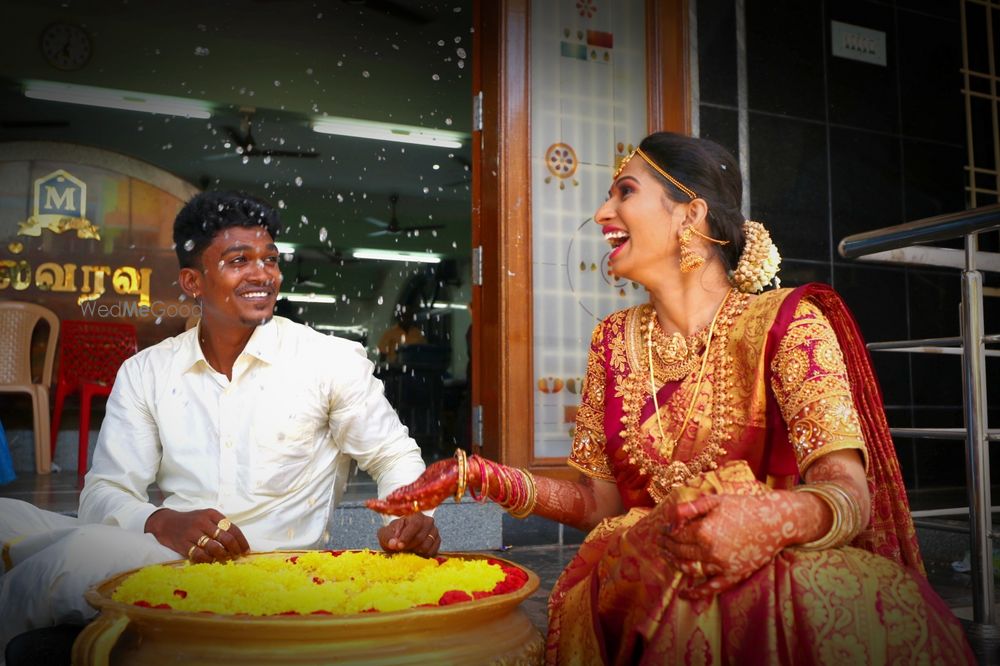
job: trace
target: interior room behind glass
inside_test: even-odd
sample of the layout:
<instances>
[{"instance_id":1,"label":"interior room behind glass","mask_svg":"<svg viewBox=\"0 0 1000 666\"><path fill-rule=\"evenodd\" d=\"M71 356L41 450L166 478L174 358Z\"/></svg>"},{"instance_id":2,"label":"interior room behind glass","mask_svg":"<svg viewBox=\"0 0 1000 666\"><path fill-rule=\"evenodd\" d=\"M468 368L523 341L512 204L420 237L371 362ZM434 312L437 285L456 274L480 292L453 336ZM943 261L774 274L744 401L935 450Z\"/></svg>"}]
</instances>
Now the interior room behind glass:
<instances>
[{"instance_id":1,"label":"interior room behind glass","mask_svg":"<svg viewBox=\"0 0 1000 666\"><path fill-rule=\"evenodd\" d=\"M4 3L0 63L0 154L15 142L55 142L100 148L154 165L201 189L245 190L279 207L286 229L280 239L283 278L278 313L327 333L359 341L376 364L388 396L429 461L467 443L470 271L472 52L472 2L410 2L379 0L59 1L11 0ZM185 100L203 108L208 115L116 109L98 99L109 90L153 104L156 99ZM8 240L29 214L24 193L5 186L0 194L0 236ZM127 254L136 266L171 249L146 247L126 232L101 238L101 252ZM7 429L31 429L30 406L11 398L0 411ZM140 348L182 331L192 321L161 316L150 334L140 335ZM45 90L69 83L76 102L56 101ZM442 131L423 146L419 129ZM11 253L6 240L0 254ZM2 298L19 298L9 290Z\"/></svg>"}]
</instances>

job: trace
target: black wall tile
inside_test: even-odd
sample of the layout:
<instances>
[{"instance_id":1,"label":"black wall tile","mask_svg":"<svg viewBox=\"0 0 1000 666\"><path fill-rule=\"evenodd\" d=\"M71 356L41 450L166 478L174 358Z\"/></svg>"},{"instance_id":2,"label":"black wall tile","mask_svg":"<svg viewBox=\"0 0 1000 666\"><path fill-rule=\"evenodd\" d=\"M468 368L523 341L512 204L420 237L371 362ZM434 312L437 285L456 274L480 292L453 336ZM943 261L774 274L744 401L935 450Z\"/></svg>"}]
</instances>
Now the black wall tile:
<instances>
[{"instance_id":1,"label":"black wall tile","mask_svg":"<svg viewBox=\"0 0 1000 666\"><path fill-rule=\"evenodd\" d=\"M833 284L853 314L867 342L904 339L908 334L906 291L906 275L903 269L856 263L846 264L836 263L833 269Z\"/></svg>"},{"instance_id":2,"label":"black wall tile","mask_svg":"<svg viewBox=\"0 0 1000 666\"><path fill-rule=\"evenodd\" d=\"M917 474L919 475L921 487L925 488L930 487L962 487L966 485L965 463L963 447L961 442L955 441L919 440L918 445L918 454L916 462Z\"/></svg>"},{"instance_id":3,"label":"black wall tile","mask_svg":"<svg viewBox=\"0 0 1000 666\"><path fill-rule=\"evenodd\" d=\"M920 425L934 427L959 427L963 426L961 406L963 399L961 359L960 355L930 354L914 355L912 362L913 388L913 400L916 410L921 416ZM920 406L936 407L949 406L954 408L948 411L936 409L921 413Z\"/></svg>"},{"instance_id":4,"label":"black wall tile","mask_svg":"<svg viewBox=\"0 0 1000 666\"><path fill-rule=\"evenodd\" d=\"M730 109L701 105L699 109L700 119L700 137L712 140L726 148L739 163L739 141L738 112L734 109Z\"/></svg>"},{"instance_id":5,"label":"black wall tile","mask_svg":"<svg viewBox=\"0 0 1000 666\"><path fill-rule=\"evenodd\" d=\"M828 192L826 134L821 124L760 114L750 112L749 124L751 185L751 217L767 225L784 258L829 260Z\"/></svg>"},{"instance_id":6,"label":"black wall tile","mask_svg":"<svg viewBox=\"0 0 1000 666\"><path fill-rule=\"evenodd\" d=\"M697 8L698 18L697 36L699 52L703 54L698 63L700 101L732 106L737 105L736 34L735 3L730 0L699 0Z\"/></svg>"},{"instance_id":7,"label":"black wall tile","mask_svg":"<svg viewBox=\"0 0 1000 666\"><path fill-rule=\"evenodd\" d=\"M908 334L907 310L905 298L900 297L906 292L906 278L904 270L859 264L835 264L833 269L834 285L853 314L866 342L906 339ZM873 364L883 392L885 404L905 405L910 403L910 383L909 362L905 354L880 353L873 355Z\"/></svg>"},{"instance_id":8,"label":"black wall tile","mask_svg":"<svg viewBox=\"0 0 1000 666\"><path fill-rule=\"evenodd\" d=\"M831 20L880 31L886 34L887 65L884 66L832 56L832 47L826 50L829 117L831 123L887 132L899 132L899 103L895 51L894 11L891 7L862 0L840 0L827 4L828 18L825 29L830 37Z\"/></svg>"},{"instance_id":9,"label":"black wall tile","mask_svg":"<svg viewBox=\"0 0 1000 666\"><path fill-rule=\"evenodd\" d=\"M973 139L973 156L974 164L977 168L994 169L996 160L994 156L993 143L991 139L993 135L991 101L986 99L973 98L970 105L971 117L971 127ZM990 176L980 176L979 186L984 187L992 184ZM987 189L994 189L992 186Z\"/></svg>"},{"instance_id":10,"label":"black wall tile","mask_svg":"<svg viewBox=\"0 0 1000 666\"><path fill-rule=\"evenodd\" d=\"M961 37L959 24L912 12L897 12L899 47L900 97L903 134L915 137L932 138L961 145L965 142L961 68L962 64Z\"/></svg>"},{"instance_id":11,"label":"black wall tile","mask_svg":"<svg viewBox=\"0 0 1000 666\"><path fill-rule=\"evenodd\" d=\"M914 11L954 21L958 21L960 17L959 12L959 1L943 0L895 0L896 7L902 11Z\"/></svg>"},{"instance_id":12,"label":"black wall tile","mask_svg":"<svg viewBox=\"0 0 1000 666\"><path fill-rule=\"evenodd\" d=\"M746 3L746 21L748 105L751 109L819 120L824 118L823 50L824 30L821 3L796 0L759 0Z\"/></svg>"},{"instance_id":13,"label":"black wall tile","mask_svg":"<svg viewBox=\"0 0 1000 666\"><path fill-rule=\"evenodd\" d=\"M814 281L833 282L857 317L867 341L958 335L959 272L955 270L885 267L830 259L830 237L835 244L846 235L965 208L965 120L961 89L961 38L957 0L829 0L818 2L749 0L746 4L751 216L767 224L784 258L780 274L784 287ZM962 427L960 356L875 353L872 358L889 406L892 426ZM726 45L725 35L736 30L730 4L724 0L698 0L702 132L736 153L738 138L736 106L735 37ZM964 457L961 442L897 439L896 445L907 486L926 488L965 485ZM884 31L887 39L887 68L831 57L830 19ZM985 138L976 163L992 167L990 114L980 113L974 130ZM986 298L986 332L1000 334L1000 298ZM988 394L1000 396L1000 359L987 359ZM985 69L985 36L981 34L971 59ZM1000 234L993 233L981 243L995 252ZM983 14L983 8L970 2L967 9ZM993 466L1000 475L1000 456L994 456Z\"/></svg>"},{"instance_id":14,"label":"black wall tile","mask_svg":"<svg viewBox=\"0 0 1000 666\"><path fill-rule=\"evenodd\" d=\"M906 222L943 214L959 212L965 209L966 198L964 190L967 180L965 168L967 154L964 148L945 144L905 139L903 143L904 206Z\"/></svg>"},{"instance_id":15,"label":"black wall tile","mask_svg":"<svg viewBox=\"0 0 1000 666\"><path fill-rule=\"evenodd\" d=\"M902 223L902 189L899 139L892 136L834 127L830 131L831 181L833 220L833 241L835 246L847 235Z\"/></svg>"},{"instance_id":16,"label":"black wall tile","mask_svg":"<svg viewBox=\"0 0 1000 666\"><path fill-rule=\"evenodd\" d=\"M831 283L831 272L829 263L797 261L783 258L778 275L782 287L796 287L812 282ZM784 250L779 243L778 250L784 255Z\"/></svg>"},{"instance_id":17,"label":"black wall tile","mask_svg":"<svg viewBox=\"0 0 1000 666\"><path fill-rule=\"evenodd\" d=\"M959 304L961 300L961 285L958 271L908 269L908 294L911 322L910 333L914 339L945 337L960 336L959 315Z\"/></svg>"},{"instance_id":18,"label":"black wall tile","mask_svg":"<svg viewBox=\"0 0 1000 666\"><path fill-rule=\"evenodd\" d=\"M989 62L987 20L987 7L973 2L967 2L966 7L967 37L969 56L969 67L971 71L985 73L989 72Z\"/></svg>"}]
</instances>

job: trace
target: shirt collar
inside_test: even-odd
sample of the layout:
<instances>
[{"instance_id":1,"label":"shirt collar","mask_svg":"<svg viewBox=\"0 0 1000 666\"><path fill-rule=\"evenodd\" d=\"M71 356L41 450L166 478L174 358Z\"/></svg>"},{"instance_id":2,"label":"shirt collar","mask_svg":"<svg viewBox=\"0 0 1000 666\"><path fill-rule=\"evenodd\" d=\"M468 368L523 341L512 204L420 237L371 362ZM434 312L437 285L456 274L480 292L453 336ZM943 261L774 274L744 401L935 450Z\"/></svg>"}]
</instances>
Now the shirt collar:
<instances>
[{"instance_id":1,"label":"shirt collar","mask_svg":"<svg viewBox=\"0 0 1000 666\"><path fill-rule=\"evenodd\" d=\"M269 364L273 363L277 356L279 344L277 317L273 317L266 323L256 327L245 347L243 352Z\"/></svg>"},{"instance_id":2,"label":"shirt collar","mask_svg":"<svg viewBox=\"0 0 1000 666\"><path fill-rule=\"evenodd\" d=\"M269 364L273 363L278 353L278 325L273 316L267 323L256 327L242 352ZM211 367L204 354L199 342L200 321L195 327L180 336L182 366L185 372L191 370L200 362L204 363L206 367Z\"/></svg>"}]
</instances>

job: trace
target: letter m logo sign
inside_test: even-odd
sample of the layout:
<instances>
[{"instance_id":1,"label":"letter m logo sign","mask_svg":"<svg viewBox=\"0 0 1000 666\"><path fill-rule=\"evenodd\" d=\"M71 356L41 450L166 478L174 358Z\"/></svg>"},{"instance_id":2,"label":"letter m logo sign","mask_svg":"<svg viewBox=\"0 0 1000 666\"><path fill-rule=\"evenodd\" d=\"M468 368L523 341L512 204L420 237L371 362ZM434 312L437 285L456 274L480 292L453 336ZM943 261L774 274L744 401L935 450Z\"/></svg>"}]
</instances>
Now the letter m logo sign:
<instances>
[{"instance_id":1,"label":"letter m logo sign","mask_svg":"<svg viewBox=\"0 0 1000 666\"><path fill-rule=\"evenodd\" d=\"M86 184L64 170L57 170L35 181L34 203L35 215L52 215L77 218L85 217L86 197Z\"/></svg>"}]
</instances>

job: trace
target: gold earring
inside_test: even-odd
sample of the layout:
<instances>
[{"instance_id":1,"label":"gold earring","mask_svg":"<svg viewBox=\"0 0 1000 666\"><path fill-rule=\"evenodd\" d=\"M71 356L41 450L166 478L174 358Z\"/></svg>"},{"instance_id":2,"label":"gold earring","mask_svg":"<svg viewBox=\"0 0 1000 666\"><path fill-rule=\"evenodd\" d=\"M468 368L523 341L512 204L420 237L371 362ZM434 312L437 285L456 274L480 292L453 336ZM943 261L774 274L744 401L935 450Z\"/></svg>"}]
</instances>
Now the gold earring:
<instances>
[{"instance_id":1,"label":"gold earring","mask_svg":"<svg viewBox=\"0 0 1000 666\"><path fill-rule=\"evenodd\" d=\"M697 253L690 247L693 237L693 230L691 226L687 226L679 235L680 259L680 268L683 274L689 273L701 267L706 262L705 258Z\"/></svg>"}]
</instances>

